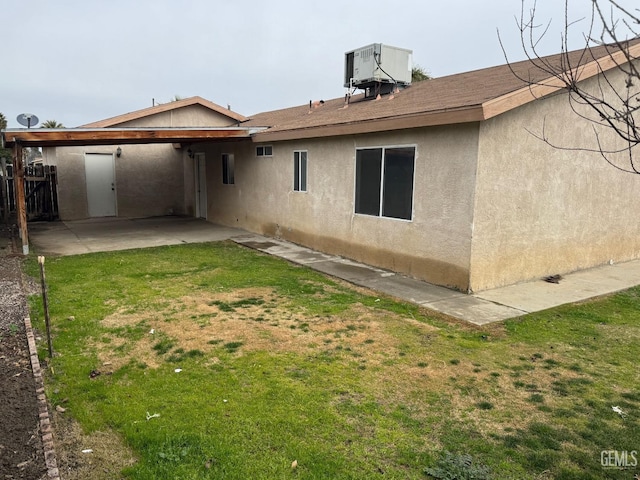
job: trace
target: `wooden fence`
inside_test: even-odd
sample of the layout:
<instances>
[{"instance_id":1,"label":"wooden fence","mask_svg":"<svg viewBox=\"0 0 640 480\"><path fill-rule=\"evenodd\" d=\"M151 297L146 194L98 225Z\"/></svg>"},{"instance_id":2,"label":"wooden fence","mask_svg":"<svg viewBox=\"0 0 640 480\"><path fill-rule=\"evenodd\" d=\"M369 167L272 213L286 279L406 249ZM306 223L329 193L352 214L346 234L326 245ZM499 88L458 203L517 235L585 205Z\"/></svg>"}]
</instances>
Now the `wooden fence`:
<instances>
[{"instance_id":1,"label":"wooden fence","mask_svg":"<svg viewBox=\"0 0 640 480\"><path fill-rule=\"evenodd\" d=\"M50 221L58 218L57 183L55 166L35 164L25 167L25 196L27 221L46 220ZM2 184L0 191L0 207L2 211L2 218L6 222L9 216L16 213L14 177L13 165L6 165L0 172Z\"/></svg>"}]
</instances>

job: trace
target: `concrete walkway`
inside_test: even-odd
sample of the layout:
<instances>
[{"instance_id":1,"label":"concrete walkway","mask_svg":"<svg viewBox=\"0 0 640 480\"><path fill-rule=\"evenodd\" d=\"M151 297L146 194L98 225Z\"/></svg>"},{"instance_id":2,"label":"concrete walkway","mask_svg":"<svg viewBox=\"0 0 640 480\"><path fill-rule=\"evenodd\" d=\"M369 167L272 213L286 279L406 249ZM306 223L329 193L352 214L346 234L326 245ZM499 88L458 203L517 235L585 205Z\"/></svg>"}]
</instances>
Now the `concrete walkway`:
<instances>
[{"instance_id":1,"label":"concrete walkway","mask_svg":"<svg viewBox=\"0 0 640 480\"><path fill-rule=\"evenodd\" d=\"M576 302L626 289L640 284L640 261L601 267L565 275L557 285L540 280L489 290L469 295L335 256L319 253L309 249L283 241L252 234L233 237L236 242L314 269L364 287L393 296L477 325L482 325L519 316L564 304Z\"/></svg>"},{"instance_id":2,"label":"concrete walkway","mask_svg":"<svg viewBox=\"0 0 640 480\"><path fill-rule=\"evenodd\" d=\"M491 290L469 295L332 255L325 254L281 240L266 237L188 217L158 217L142 219L109 218L80 221L30 224L31 243L39 254L69 255L186 243L217 241L231 239L237 243L308 267L355 284L479 325L507 319L569 303L576 302L626 289L640 284L640 261L605 266L565 275L557 285L540 280Z\"/></svg>"}]
</instances>

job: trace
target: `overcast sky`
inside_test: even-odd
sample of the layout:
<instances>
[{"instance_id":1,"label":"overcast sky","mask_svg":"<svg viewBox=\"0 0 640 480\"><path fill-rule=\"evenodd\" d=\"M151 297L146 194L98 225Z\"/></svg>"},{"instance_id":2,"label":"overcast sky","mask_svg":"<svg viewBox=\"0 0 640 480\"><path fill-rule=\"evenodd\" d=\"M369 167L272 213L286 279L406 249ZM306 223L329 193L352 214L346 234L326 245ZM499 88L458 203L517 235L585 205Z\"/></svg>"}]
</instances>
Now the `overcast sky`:
<instances>
[{"instance_id":1,"label":"overcast sky","mask_svg":"<svg viewBox=\"0 0 640 480\"><path fill-rule=\"evenodd\" d=\"M515 18L520 16L521 0L419 0L350 2L329 0L242 0L0 0L3 61L0 70L0 111L8 118L10 128L20 127L15 118L21 113L34 113L41 121L54 120L72 127L151 106L153 100L164 103L175 97L201 96L244 115L304 104L312 100L343 97L344 53L375 42L413 50L413 62L437 77L505 63L497 34L498 28L512 61L524 59ZM553 22L546 39L539 47L544 55L559 52L564 16L563 0L538 0L539 23ZM589 16L591 0L571 0L570 18L577 19ZM580 48L580 31L588 28L587 19L576 26L570 48ZM637 0L620 2L635 8Z\"/></svg>"}]
</instances>

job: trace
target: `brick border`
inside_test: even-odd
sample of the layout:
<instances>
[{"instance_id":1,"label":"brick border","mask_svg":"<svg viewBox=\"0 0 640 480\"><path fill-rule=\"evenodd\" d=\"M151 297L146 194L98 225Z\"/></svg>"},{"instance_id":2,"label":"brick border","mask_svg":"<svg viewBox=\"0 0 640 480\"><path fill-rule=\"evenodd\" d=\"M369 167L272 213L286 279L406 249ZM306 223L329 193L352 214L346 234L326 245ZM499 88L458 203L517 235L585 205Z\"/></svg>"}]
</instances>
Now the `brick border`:
<instances>
[{"instance_id":1,"label":"brick border","mask_svg":"<svg viewBox=\"0 0 640 480\"><path fill-rule=\"evenodd\" d=\"M48 479L53 480L61 480L57 463L55 450L53 440L53 432L44 387L44 383L36 346L35 339L32 328L30 317L25 317L24 321L33 375L35 380L36 391L38 407L40 427L44 452L45 463L48 471Z\"/></svg>"}]
</instances>

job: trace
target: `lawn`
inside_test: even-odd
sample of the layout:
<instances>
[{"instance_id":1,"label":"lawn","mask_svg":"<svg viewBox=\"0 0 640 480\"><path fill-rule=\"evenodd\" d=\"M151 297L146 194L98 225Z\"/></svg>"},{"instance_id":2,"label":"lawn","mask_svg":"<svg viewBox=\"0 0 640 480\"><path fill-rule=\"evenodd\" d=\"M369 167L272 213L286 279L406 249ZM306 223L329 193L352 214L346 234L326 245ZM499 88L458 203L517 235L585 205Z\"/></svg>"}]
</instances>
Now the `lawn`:
<instances>
[{"instance_id":1,"label":"lawn","mask_svg":"<svg viewBox=\"0 0 640 480\"><path fill-rule=\"evenodd\" d=\"M41 341L41 357L47 363L47 394L52 406L66 410L55 415L60 463L74 466L63 478L200 479L375 479L482 478L505 479L629 479L640 470L633 464L640 446L639 288L591 302L563 307L481 328L472 326L346 284L313 271L230 243L220 242L46 259L55 356L47 362L46 340ZM40 298L31 297L32 321L41 333L45 329ZM26 270L37 278L37 262L30 258ZM619 465L625 459L626 469L604 468Z\"/></svg>"}]
</instances>

